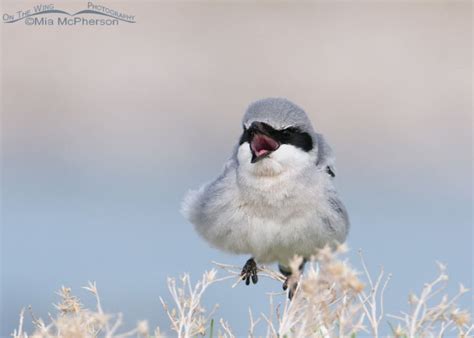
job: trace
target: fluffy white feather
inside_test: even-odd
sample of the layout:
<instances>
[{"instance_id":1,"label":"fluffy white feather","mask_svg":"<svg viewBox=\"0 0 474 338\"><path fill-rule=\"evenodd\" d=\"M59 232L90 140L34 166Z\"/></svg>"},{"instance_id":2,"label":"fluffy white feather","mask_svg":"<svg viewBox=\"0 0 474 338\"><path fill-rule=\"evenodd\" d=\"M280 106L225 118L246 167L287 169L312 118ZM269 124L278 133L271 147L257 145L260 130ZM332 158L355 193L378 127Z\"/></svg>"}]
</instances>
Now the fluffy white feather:
<instances>
[{"instance_id":1,"label":"fluffy white feather","mask_svg":"<svg viewBox=\"0 0 474 338\"><path fill-rule=\"evenodd\" d=\"M313 139L321 142L308 152L289 144L283 144L265 159L255 163L251 163L252 156L249 143L245 142L236 148L234 155L226 164L222 173L217 179L195 191L189 191L183 203L182 212L195 227L198 233L214 247L237 254L249 254L262 264L277 261L282 265L287 266L290 259L296 254L309 257L326 244L342 243L346 237L349 223L344 207L338 198L331 177L326 170L328 163L332 163L332 157L322 161L322 156L330 156L330 149L319 134L313 133ZM265 116L267 123L279 125L269 116ZM292 121L285 115L285 125L291 125ZM306 126L307 130L311 131L313 126ZM255 114L247 118L255 119Z\"/></svg>"}]
</instances>

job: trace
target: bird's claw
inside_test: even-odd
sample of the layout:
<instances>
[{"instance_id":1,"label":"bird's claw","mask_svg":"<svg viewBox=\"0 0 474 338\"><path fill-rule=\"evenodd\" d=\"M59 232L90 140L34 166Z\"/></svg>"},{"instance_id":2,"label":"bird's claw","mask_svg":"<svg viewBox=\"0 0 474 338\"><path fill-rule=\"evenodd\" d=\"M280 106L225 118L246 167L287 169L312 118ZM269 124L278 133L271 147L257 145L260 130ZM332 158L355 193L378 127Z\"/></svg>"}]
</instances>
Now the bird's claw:
<instances>
[{"instance_id":1,"label":"bird's claw","mask_svg":"<svg viewBox=\"0 0 474 338\"><path fill-rule=\"evenodd\" d=\"M285 280L282 286L282 287L285 292L288 288L288 297L291 301L297 289L298 285L298 281L296 277L292 275L289 275Z\"/></svg>"},{"instance_id":2,"label":"bird's claw","mask_svg":"<svg viewBox=\"0 0 474 338\"><path fill-rule=\"evenodd\" d=\"M242 270L241 275L242 280L244 280L246 285L250 285L250 279L255 285L258 281L257 268L257 264L253 258L250 258L245 264Z\"/></svg>"}]
</instances>

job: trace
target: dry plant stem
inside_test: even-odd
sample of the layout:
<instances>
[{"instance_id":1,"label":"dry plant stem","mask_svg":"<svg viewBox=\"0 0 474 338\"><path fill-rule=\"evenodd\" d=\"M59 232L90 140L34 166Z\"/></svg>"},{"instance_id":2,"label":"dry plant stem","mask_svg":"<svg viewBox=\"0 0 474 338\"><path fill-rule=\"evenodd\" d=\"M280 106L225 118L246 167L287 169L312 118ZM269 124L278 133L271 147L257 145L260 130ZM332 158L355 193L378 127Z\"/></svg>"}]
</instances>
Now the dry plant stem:
<instances>
[{"instance_id":1,"label":"dry plant stem","mask_svg":"<svg viewBox=\"0 0 474 338\"><path fill-rule=\"evenodd\" d=\"M249 309L249 333L248 337L251 338L255 337L254 336L254 332L256 325L260 322L260 318L259 318L256 320L254 320L252 312L250 308Z\"/></svg>"},{"instance_id":2,"label":"dry plant stem","mask_svg":"<svg viewBox=\"0 0 474 338\"><path fill-rule=\"evenodd\" d=\"M361 251L360 249L358 252L365 276L370 286L370 290L368 296L364 290L358 296L370 325L372 334L375 338L379 337L379 328L381 320L384 318L384 294L387 286L391 278L391 274L386 278L381 288L381 284L384 276L384 270L382 266L375 282L372 279ZM380 311L378 312L378 304L380 304ZM380 296L378 297L378 292L380 289Z\"/></svg>"},{"instance_id":3,"label":"dry plant stem","mask_svg":"<svg viewBox=\"0 0 474 338\"><path fill-rule=\"evenodd\" d=\"M402 312L402 316L389 316L398 320L403 324L398 326L397 330L408 337L422 337L426 336L431 337L441 337L449 331L450 332L457 329L457 335L460 337L467 337L466 332L471 331L470 315L465 311L459 310L454 303L464 294L469 291L461 283L459 291L455 296L450 299L446 294L442 296L440 301L431 306L429 301L433 300L437 296L441 294L446 289L448 277L445 272L446 268L443 264L438 263L439 269L439 275L430 283L426 283L421 292L420 296L410 295L409 300L412 306L412 311L409 313Z\"/></svg>"},{"instance_id":4,"label":"dry plant stem","mask_svg":"<svg viewBox=\"0 0 474 338\"><path fill-rule=\"evenodd\" d=\"M102 315L106 315L105 314L102 308L100 297L99 298L97 287L95 282L88 281L88 286L82 288L88 291L94 295L96 300L96 304L97 312ZM110 331L110 327L108 321L105 325L107 331Z\"/></svg>"},{"instance_id":5,"label":"dry plant stem","mask_svg":"<svg viewBox=\"0 0 474 338\"><path fill-rule=\"evenodd\" d=\"M268 337L313 337L326 338L368 334L373 337L379 337L384 316L384 297L390 278L382 268L376 278L372 278L364 259L359 252L363 272L362 276L345 261L336 256L345 249L332 250L324 247L308 264L305 275L298 276L298 284L292 300L288 300L286 293L269 293L269 314L260 314L256 319L249 308L249 319L248 338L254 338L257 324L263 325ZM61 337L88 338L92 337L123 338L135 336L149 337L147 322L139 322L135 328L125 332L119 332L123 321L122 314L112 315L105 313L95 283L91 282L84 288L95 296L96 310L90 310L84 307L68 288L61 288L59 294L62 300L57 305L57 314L49 317L47 323L31 314L35 328L33 334L29 334L23 329L25 308L21 311L18 328L13 332L13 338L56 338ZM393 335L400 338L439 337L455 335L459 337L473 336L474 328L468 311L457 308L456 302L468 291L462 284L457 294L452 297L444 296L448 279L445 270L445 266L440 264L440 274L431 282L424 285L419 296L409 295L410 310L396 316L386 315L397 320ZM213 263L228 273L223 277L217 278L217 270L212 270L205 273L197 283L191 283L189 275L183 275L180 279L169 278L167 284L172 301L172 307L160 298L174 336L187 338L205 335L216 306L208 312L202 305L202 300L208 288L215 283L236 279L234 286L241 282L240 267L226 264ZM258 270L260 275L282 283L285 278L282 274L261 265ZM218 337L234 338L235 336L226 320L219 319ZM157 327L154 331L156 337L163 337ZM298 258L291 263L297 268L300 262Z\"/></svg>"},{"instance_id":6,"label":"dry plant stem","mask_svg":"<svg viewBox=\"0 0 474 338\"><path fill-rule=\"evenodd\" d=\"M12 335L13 337L17 337L19 338L24 336L25 337L26 337L26 333L23 335L24 316L25 309L26 308L22 308L20 312L20 316L19 320L18 331L15 329Z\"/></svg>"},{"instance_id":7,"label":"dry plant stem","mask_svg":"<svg viewBox=\"0 0 474 338\"><path fill-rule=\"evenodd\" d=\"M205 311L200 304L204 293L210 285L232 278L234 276L228 276L217 279L216 277L217 271L213 269L203 275L202 279L192 286L189 275L186 274L181 277L181 286L177 286L175 278L168 278L168 290L172 297L175 307L172 311L160 296L160 300L167 315L171 323L171 327L176 333L178 337L192 337L198 334L204 334L210 318L216 309L216 306L206 317L203 315Z\"/></svg>"},{"instance_id":8,"label":"dry plant stem","mask_svg":"<svg viewBox=\"0 0 474 338\"><path fill-rule=\"evenodd\" d=\"M446 279L447 275L441 274L434 282L426 284L422 291L421 296L418 301L416 305L415 309L407 324L409 325L409 337L415 337L416 333L423 322L424 318L423 317L419 320L418 318L421 314L423 308L424 308L433 288Z\"/></svg>"},{"instance_id":9,"label":"dry plant stem","mask_svg":"<svg viewBox=\"0 0 474 338\"><path fill-rule=\"evenodd\" d=\"M88 286L84 288L92 293L96 297L97 311L89 310L83 307L78 298L74 296L69 288L62 287L58 294L61 298L61 302L55 305L58 311L57 317L49 316L50 322L47 326L42 319L37 319L35 315L31 312L35 331L30 335L23 331L24 315L24 308L20 314L20 322L18 330L13 333L13 337L18 338L26 338L30 337L39 338L78 337L76 338L102 337L124 338L134 336L140 336L144 337L148 336L148 324L145 322L140 322L137 327L129 331L122 333L116 333L122 322L122 314L116 315L116 320L112 323L109 322L114 316L105 314L101 307L100 300L95 283L89 282Z\"/></svg>"},{"instance_id":10,"label":"dry plant stem","mask_svg":"<svg viewBox=\"0 0 474 338\"><path fill-rule=\"evenodd\" d=\"M220 324L222 328L224 331L224 335L223 337L229 338L233 338L235 337L232 332L227 322L225 321L221 318L220 320Z\"/></svg>"}]
</instances>

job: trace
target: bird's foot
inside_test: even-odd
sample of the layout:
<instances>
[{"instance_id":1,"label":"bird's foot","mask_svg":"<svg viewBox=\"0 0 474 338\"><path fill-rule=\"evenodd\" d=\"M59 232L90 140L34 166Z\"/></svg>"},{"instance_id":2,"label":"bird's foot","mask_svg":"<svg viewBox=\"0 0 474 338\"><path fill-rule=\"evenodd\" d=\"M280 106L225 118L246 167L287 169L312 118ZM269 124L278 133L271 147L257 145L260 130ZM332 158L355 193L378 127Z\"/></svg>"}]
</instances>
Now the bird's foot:
<instances>
[{"instance_id":1,"label":"bird's foot","mask_svg":"<svg viewBox=\"0 0 474 338\"><path fill-rule=\"evenodd\" d=\"M292 274L288 276L287 275L286 279L283 284L283 289L285 292L288 288L288 297L291 301L297 289L298 285L299 276L294 275L296 274Z\"/></svg>"},{"instance_id":2,"label":"bird's foot","mask_svg":"<svg viewBox=\"0 0 474 338\"><path fill-rule=\"evenodd\" d=\"M298 267L298 270L294 271L290 268L283 265L279 264L279 269L280 271L286 278L282 286L285 292L288 288L289 289L288 293L288 297L291 301L296 291L298 286L298 282L303 272L306 261L304 258Z\"/></svg>"},{"instance_id":3,"label":"bird's foot","mask_svg":"<svg viewBox=\"0 0 474 338\"><path fill-rule=\"evenodd\" d=\"M250 258L245 264L242 270L241 275L242 280L244 280L246 285L250 285L250 279L255 285L258 281L257 270L257 265L254 259Z\"/></svg>"}]
</instances>

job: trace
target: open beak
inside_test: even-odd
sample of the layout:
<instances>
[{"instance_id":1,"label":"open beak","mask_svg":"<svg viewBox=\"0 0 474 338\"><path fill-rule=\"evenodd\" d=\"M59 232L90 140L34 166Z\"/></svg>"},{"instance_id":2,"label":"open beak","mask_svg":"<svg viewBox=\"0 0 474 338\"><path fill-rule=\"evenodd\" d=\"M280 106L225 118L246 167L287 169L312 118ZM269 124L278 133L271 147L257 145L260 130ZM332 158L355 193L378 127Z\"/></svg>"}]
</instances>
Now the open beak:
<instances>
[{"instance_id":1,"label":"open beak","mask_svg":"<svg viewBox=\"0 0 474 338\"><path fill-rule=\"evenodd\" d=\"M279 148L280 143L267 134L265 126L263 123L254 122L251 127L252 137L251 135L250 145L252 156L251 163L255 163L266 157Z\"/></svg>"}]
</instances>

